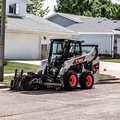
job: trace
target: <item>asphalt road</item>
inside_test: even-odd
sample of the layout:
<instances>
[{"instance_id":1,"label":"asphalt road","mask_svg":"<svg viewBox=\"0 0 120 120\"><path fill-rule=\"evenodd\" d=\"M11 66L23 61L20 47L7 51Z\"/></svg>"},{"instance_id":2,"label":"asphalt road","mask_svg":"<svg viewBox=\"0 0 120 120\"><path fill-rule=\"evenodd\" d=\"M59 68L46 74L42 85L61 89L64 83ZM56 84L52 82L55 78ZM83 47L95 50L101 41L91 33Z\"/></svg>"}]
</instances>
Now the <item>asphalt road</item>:
<instances>
[{"instance_id":1,"label":"asphalt road","mask_svg":"<svg viewBox=\"0 0 120 120\"><path fill-rule=\"evenodd\" d=\"M7 89L1 89L0 92L0 120L119 120L120 118L120 84L116 83L118 84L105 84L95 85L93 89L89 90L85 90L77 89L74 91L67 92L63 90L59 91L55 91L51 89L49 90L38 91L20 92L14 92L10 91Z\"/></svg>"}]
</instances>

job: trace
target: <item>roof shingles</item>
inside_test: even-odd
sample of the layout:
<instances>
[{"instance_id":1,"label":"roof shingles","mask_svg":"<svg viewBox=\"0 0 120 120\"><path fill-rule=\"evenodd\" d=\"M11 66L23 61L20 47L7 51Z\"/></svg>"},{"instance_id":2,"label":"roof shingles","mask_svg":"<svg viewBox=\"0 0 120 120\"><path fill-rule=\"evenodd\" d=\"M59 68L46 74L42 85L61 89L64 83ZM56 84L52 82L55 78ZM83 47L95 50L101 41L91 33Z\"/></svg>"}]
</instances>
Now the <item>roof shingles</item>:
<instances>
[{"instance_id":1,"label":"roof shingles","mask_svg":"<svg viewBox=\"0 0 120 120\"><path fill-rule=\"evenodd\" d=\"M31 14L27 14L26 17L22 18L9 17L8 20L8 28L6 29L15 30L22 30L27 31L42 32L58 32L67 33L71 33L74 31L65 28L49 21L37 16Z\"/></svg>"},{"instance_id":2,"label":"roof shingles","mask_svg":"<svg viewBox=\"0 0 120 120\"><path fill-rule=\"evenodd\" d=\"M72 25L67 27L69 29L76 32L93 32L99 33L103 32L101 33L105 32L103 33L109 32L113 32L113 30L120 30L120 21L108 20L110 19L99 17L92 17L82 16L70 14L60 13L56 13L52 16L49 16L51 17L55 16L56 15L57 15L67 18L76 22L76 23ZM49 18L48 16L48 20Z\"/></svg>"}]
</instances>

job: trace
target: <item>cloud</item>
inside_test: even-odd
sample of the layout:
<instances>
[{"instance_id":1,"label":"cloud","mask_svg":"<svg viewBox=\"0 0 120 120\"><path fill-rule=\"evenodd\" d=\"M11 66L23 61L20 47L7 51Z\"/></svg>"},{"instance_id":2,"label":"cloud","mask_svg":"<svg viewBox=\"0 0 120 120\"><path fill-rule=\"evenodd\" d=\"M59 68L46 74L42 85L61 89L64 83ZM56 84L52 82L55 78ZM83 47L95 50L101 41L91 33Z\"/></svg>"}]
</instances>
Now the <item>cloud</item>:
<instances>
[{"instance_id":1,"label":"cloud","mask_svg":"<svg viewBox=\"0 0 120 120\"><path fill-rule=\"evenodd\" d=\"M120 4L120 0L112 0L113 3L117 3Z\"/></svg>"}]
</instances>

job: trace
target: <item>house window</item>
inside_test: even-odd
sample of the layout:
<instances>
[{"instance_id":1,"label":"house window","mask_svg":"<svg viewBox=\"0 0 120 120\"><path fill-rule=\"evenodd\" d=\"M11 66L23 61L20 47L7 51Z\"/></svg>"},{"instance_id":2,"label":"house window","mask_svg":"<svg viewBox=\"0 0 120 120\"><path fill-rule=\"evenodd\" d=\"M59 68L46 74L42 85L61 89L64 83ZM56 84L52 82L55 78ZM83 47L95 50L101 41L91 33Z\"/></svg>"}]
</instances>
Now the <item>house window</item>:
<instances>
[{"instance_id":1,"label":"house window","mask_svg":"<svg viewBox=\"0 0 120 120\"><path fill-rule=\"evenodd\" d=\"M19 14L19 10L20 6L19 4L13 4L9 5L9 13L17 15Z\"/></svg>"}]
</instances>

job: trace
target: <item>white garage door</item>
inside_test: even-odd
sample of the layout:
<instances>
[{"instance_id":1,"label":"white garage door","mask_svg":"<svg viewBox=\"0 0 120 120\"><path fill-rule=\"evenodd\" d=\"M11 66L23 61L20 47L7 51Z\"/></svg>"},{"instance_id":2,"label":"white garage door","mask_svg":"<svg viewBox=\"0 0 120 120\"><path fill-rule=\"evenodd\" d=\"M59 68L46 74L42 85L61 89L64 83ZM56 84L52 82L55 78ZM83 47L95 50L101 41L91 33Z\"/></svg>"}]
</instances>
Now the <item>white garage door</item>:
<instances>
[{"instance_id":1,"label":"white garage door","mask_svg":"<svg viewBox=\"0 0 120 120\"><path fill-rule=\"evenodd\" d=\"M40 57L40 47L39 36L31 34L22 34L10 33L6 33L5 49L5 58L8 59L39 59Z\"/></svg>"}]
</instances>

